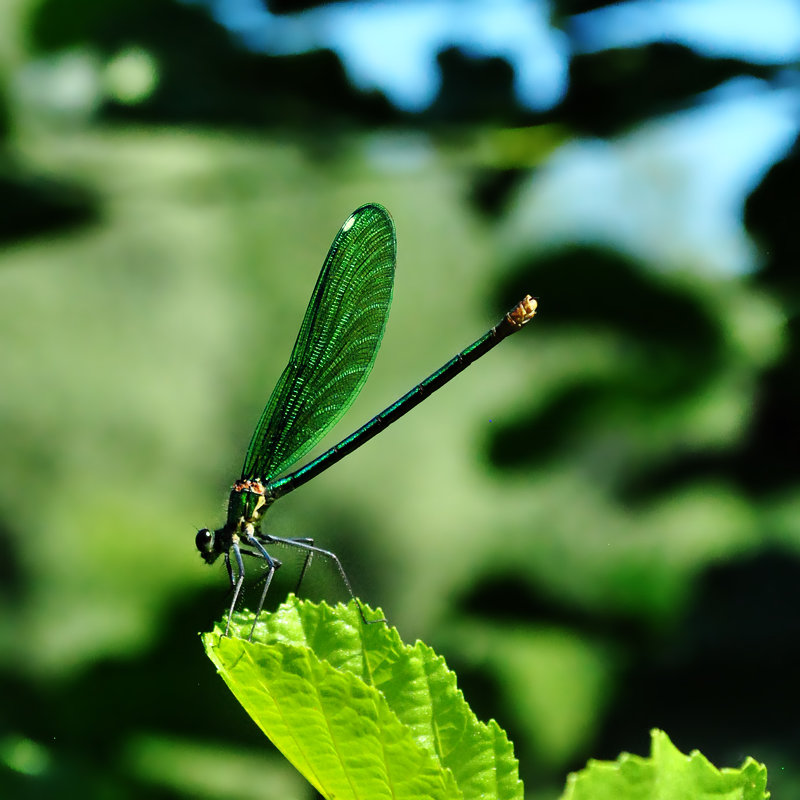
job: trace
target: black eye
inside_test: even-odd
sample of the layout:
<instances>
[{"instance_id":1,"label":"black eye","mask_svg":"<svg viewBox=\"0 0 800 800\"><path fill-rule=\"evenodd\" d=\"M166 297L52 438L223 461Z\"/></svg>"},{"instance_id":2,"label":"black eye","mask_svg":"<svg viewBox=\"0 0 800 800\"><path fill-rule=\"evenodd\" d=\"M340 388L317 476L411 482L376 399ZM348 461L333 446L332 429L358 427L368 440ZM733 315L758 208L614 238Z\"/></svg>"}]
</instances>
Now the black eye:
<instances>
[{"instance_id":1,"label":"black eye","mask_svg":"<svg viewBox=\"0 0 800 800\"><path fill-rule=\"evenodd\" d=\"M208 529L203 528L198 531L195 541L197 549L202 553L212 553L214 546L214 534Z\"/></svg>"}]
</instances>

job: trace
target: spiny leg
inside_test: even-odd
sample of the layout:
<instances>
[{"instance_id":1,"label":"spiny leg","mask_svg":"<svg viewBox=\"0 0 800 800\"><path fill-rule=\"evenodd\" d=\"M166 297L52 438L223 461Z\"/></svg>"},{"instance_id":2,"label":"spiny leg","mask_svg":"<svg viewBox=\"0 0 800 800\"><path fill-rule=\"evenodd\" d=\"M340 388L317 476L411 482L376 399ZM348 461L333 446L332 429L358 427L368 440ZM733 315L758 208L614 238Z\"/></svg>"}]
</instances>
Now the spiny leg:
<instances>
[{"instance_id":1,"label":"spiny leg","mask_svg":"<svg viewBox=\"0 0 800 800\"><path fill-rule=\"evenodd\" d=\"M313 554L313 550L308 550L299 576L294 591L295 595L299 595L300 588L305 575L312 559ZM315 539L308 537L292 539L292 541L313 546ZM256 553L247 550L241 549L242 554L263 559L262 553ZM272 559L278 569L282 565L282 562L273 556Z\"/></svg>"},{"instance_id":2,"label":"spiny leg","mask_svg":"<svg viewBox=\"0 0 800 800\"><path fill-rule=\"evenodd\" d=\"M233 570L230 561L229 553L225 553L225 561L228 572L233 588L233 594L224 636L228 636L233 611L240 594L244 578L244 567L238 543L234 542L232 546L238 569L238 577L234 580Z\"/></svg>"},{"instance_id":3,"label":"spiny leg","mask_svg":"<svg viewBox=\"0 0 800 800\"><path fill-rule=\"evenodd\" d=\"M260 561L264 561L264 556L259 552L255 552L241 548L240 549L241 555L259 559ZM271 560L274 565L276 570L280 568L283 564L283 562L274 556L271 556ZM269 575L269 570L267 570L267 575L262 574L256 581L256 585L266 580Z\"/></svg>"},{"instance_id":4,"label":"spiny leg","mask_svg":"<svg viewBox=\"0 0 800 800\"><path fill-rule=\"evenodd\" d=\"M294 594L299 596L300 588L305 575L313 557L313 550L307 550L305 559L299 576L296 585ZM306 544L313 547L314 545L314 539L309 537L304 537L302 538L293 538L292 541L299 543Z\"/></svg>"},{"instance_id":5,"label":"spiny leg","mask_svg":"<svg viewBox=\"0 0 800 800\"><path fill-rule=\"evenodd\" d=\"M356 604L363 623L368 624L386 622L385 618L377 620L371 620L367 619L362 606L354 592L348 577L344 570L339 558L331 551L325 550L308 542L312 540L302 538L300 539L284 538L262 533L258 536L268 543L277 543L305 550L310 554L316 553L333 561L349 594ZM309 558L305 559L308 563Z\"/></svg>"},{"instance_id":6,"label":"spiny leg","mask_svg":"<svg viewBox=\"0 0 800 800\"><path fill-rule=\"evenodd\" d=\"M228 553L225 553L224 558L226 567L231 585L231 589L234 590L236 585L236 580L234 576L229 555Z\"/></svg>"},{"instance_id":7,"label":"spiny leg","mask_svg":"<svg viewBox=\"0 0 800 800\"><path fill-rule=\"evenodd\" d=\"M252 641L254 630L263 607L268 590L275 572L282 563L276 559L271 558L267 551L254 535L246 534L246 540L249 545L256 548L260 556L267 561L268 567L268 572L264 581L264 585L256 612L254 618L248 641Z\"/></svg>"}]
</instances>

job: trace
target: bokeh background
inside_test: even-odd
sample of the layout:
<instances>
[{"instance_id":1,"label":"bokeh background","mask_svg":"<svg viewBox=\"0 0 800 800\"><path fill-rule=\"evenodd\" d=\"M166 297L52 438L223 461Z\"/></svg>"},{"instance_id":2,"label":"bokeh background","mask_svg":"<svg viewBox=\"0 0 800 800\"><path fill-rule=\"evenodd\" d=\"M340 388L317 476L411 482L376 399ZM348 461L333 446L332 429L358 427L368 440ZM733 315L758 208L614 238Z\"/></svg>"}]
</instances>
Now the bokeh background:
<instances>
[{"instance_id":1,"label":"bokeh background","mask_svg":"<svg viewBox=\"0 0 800 800\"><path fill-rule=\"evenodd\" d=\"M340 554L362 599L383 610L408 642L420 636L444 654L481 718L496 717L515 741L528 798L556 798L568 771L595 757L647 751L649 728L662 726L684 752L698 747L719 765L737 765L749 753L768 764L774 797L800 797L800 560L800 332L799 323L800 11L792 0L645 0L615 4L580 0L313 3L287 0L5 0L0 11L0 796L12 798L313 798L313 792L269 745L216 678L196 635L222 614L227 594L224 568L206 568L193 547L197 527L218 525L256 419L287 358L323 257L340 223L363 201L383 202L397 221L400 255L393 311L377 365L360 399L326 444L350 432L483 332L525 291L541 300L537 321L367 446L272 508L267 522L278 535L311 536ZM313 598L346 599L336 575L316 561L305 592ZM286 564L269 599L276 604L294 584L298 559L279 551Z\"/></svg>"}]
</instances>

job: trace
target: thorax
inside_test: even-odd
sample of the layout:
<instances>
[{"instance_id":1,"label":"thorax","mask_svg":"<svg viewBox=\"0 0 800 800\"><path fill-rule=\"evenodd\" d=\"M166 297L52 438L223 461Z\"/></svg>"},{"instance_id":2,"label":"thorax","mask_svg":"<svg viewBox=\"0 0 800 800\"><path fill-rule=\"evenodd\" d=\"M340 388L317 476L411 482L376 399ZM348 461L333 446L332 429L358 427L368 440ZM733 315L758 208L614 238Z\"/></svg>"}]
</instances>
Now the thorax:
<instances>
[{"instance_id":1,"label":"thorax","mask_svg":"<svg viewBox=\"0 0 800 800\"><path fill-rule=\"evenodd\" d=\"M245 479L240 479L233 486L229 498L226 529L237 532L242 524L256 523L273 500L267 493L263 484L259 480Z\"/></svg>"}]
</instances>

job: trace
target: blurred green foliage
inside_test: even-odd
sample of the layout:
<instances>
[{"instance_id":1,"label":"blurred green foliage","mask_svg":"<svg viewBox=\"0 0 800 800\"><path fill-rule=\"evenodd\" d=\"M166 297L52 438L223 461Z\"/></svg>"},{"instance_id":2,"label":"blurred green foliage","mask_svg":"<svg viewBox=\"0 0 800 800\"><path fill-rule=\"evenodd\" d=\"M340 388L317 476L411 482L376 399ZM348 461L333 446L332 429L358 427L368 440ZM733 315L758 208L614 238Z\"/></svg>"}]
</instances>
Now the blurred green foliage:
<instances>
[{"instance_id":1,"label":"blurred green foliage","mask_svg":"<svg viewBox=\"0 0 800 800\"><path fill-rule=\"evenodd\" d=\"M384 610L408 642L421 636L446 655L479 717L496 717L512 736L530 797L556 797L566 772L595 757L646 751L650 728L663 728L683 752L697 747L716 764L738 763L746 753L766 762L776 797L800 785L796 733L800 524L798 266L798 148L776 161L747 199L743 221L759 256L748 276L637 254L579 229L567 245L532 246L526 221L528 190L546 174L550 157L591 136L618 137L716 100L699 94L736 75L786 84L786 67L702 56L677 44L611 49L572 58L566 95L558 105L538 115L519 106L509 65L447 49L440 52L441 92L429 110L416 115L399 112L379 93L354 89L334 52L274 57L248 51L198 3L18 1L0 11L0 186L4 211L0 224L0 668L0 797L305 798L308 790L230 699L206 662L197 637L225 609L225 573L204 568L192 545L197 527L217 524L257 416L285 362L323 257L338 226L357 205L374 199L390 209L398 227L399 263L394 308L373 377L336 435L347 434L485 330L521 292L541 300L536 322L363 450L275 506L266 521L278 535L310 536L340 554L360 595ZM337 578L317 563L306 592L341 600ZM569 15L604 3L554 3L552 21L569 37ZM290 553L270 598L277 604L297 574ZM580 199L564 195L556 216ZM622 192L607 203L636 202Z\"/></svg>"}]
</instances>

